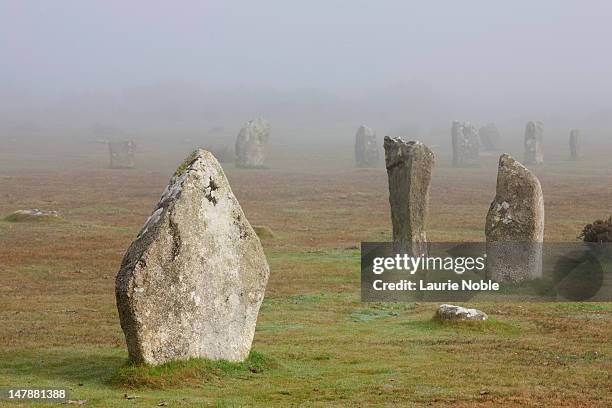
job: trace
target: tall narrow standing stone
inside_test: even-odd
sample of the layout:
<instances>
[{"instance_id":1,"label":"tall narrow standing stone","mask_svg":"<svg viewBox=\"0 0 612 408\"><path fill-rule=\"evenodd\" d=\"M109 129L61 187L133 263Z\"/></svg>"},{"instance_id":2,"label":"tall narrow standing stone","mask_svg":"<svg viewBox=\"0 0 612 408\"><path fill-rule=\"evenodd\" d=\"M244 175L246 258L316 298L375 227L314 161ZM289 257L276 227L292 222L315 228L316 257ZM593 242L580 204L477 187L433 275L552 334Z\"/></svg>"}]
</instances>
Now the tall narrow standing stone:
<instances>
[{"instance_id":1,"label":"tall narrow standing stone","mask_svg":"<svg viewBox=\"0 0 612 408\"><path fill-rule=\"evenodd\" d=\"M379 159L379 151L376 134L372 129L362 124L356 132L355 141L355 159L357 167L374 167L378 165Z\"/></svg>"},{"instance_id":2,"label":"tall narrow standing stone","mask_svg":"<svg viewBox=\"0 0 612 408\"><path fill-rule=\"evenodd\" d=\"M479 154L479 141L478 132L475 127L468 122L453 121L451 131L453 154L453 165L455 166L472 165L478 162Z\"/></svg>"},{"instance_id":3,"label":"tall narrow standing stone","mask_svg":"<svg viewBox=\"0 0 612 408\"><path fill-rule=\"evenodd\" d=\"M525 167L508 155L504 154L500 157L498 170L496 195L487 214L485 230L487 246L487 276L496 281L508 281L515 282L542 277L542 246L544 230L544 202L540 183L536 176Z\"/></svg>"},{"instance_id":4,"label":"tall narrow standing stone","mask_svg":"<svg viewBox=\"0 0 612 408\"><path fill-rule=\"evenodd\" d=\"M501 139L499 131L494 123L489 123L480 128L478 132L483 149L487 151L494 151L498 149L500 140Z\"/></svg>"},{"instance_id":5,"label":"tall narrow standing stone","mask_svg":"<svg viewBox=\"0 0 612 408\"><path fill-rule=\"evenodd\" d=\"M247 220L231 189L218 161L206 150L196 150L176 171L155 209L126 253L116 279L116 296L121 326L125 334L131 361L155 364L195 357L241 361L248 356L254 334L258 311L262 301L269 273L268 265L258 237Z\"/></svg>"},{"instance_id":6,"label":"tall narrow standing stone","mask_svg":"<svg viewBox=\"0 0 612 408\"><path fill-rule=\"evenodd\" d=\"M385 157L389 188L389 199L391 210L391 216L393 228L393 240L401 251L417 254L425 253L427 240L426 233L426 224L428 212L429 196L431 177L435 159L433 152L424 144L414 141L407 142L398 137L392 138L387 136L384 140Z\"/></svg>"},{"instance_id":7,"label":"tall narrow standing stone","mask_svg":"<svg viewBox=\"0 0 612 408\"><path fill-rule=\"evenodd\" d=\"M109 149L110 163L110 168L115 169L131 169L135 168L135 146L134 142L130 140L131 141L117 142L108 142Z\"/></svg>"},{"instance_id":8,"label":"tall narrow standing stone","mask_svg":"<svg viewBox=\"0 0 612 408\"><path fill-rule=\"evenodd\" d=\"M261 118L257 118L247 122L240 131L236 141L235 151L236 155L236 166L245 168L264 167L266 155L266 150L270 134L270 124L265 120Z\"/></svg>"},{"instance_id":9,"label":"tall narrow standing stone","mask_svg":"<svg viewBox=\"0 0 612 408\"><path fill-rule=\"evenodd\" d=\"M573 160L578 160L580 156L580 131L577 129L572 129L570 133L569 141L570 151L570 158Z\"/></svg>"},{"instance_id":10,"label":"tall narrow standing stone","mask_svg":"<svg viewBox=\"0 0 612 408\"><path fill-rule=\"evenodd\" d=\"M525 164L542 164L544 159L542 147L543 139L543 126L542 122L536 121L529 121L526 126L524 141L525 155Z\"/></svg>"}]
</instances>

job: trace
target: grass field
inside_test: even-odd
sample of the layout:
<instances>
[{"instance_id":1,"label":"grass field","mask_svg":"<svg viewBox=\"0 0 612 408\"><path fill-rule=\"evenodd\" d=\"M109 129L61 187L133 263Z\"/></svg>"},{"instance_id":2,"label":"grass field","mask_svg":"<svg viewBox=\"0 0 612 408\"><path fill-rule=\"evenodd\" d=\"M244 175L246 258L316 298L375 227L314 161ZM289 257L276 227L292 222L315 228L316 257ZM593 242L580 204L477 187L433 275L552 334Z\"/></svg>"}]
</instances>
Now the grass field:
<instances>
[{"instance_id":1,"label":"grass field","mask_svg":"<svg viewBox=\"0 0 612 408\"><path fill-rule=\"evenodd\" d=\"M0 387L69 387L72 400L87 400L86 407L205 406L518 406L608 407L612 405L612 303L470 303L490 315L489 322L466 325L444 324L431 320L437 303L361 303L359 297L359 241L389 240L390 229L385 168L360 170L350 168L350 149L341 155L292 152L273 157L268 170L238 170L224 165L234 192L252 224L270 226L275 237L262 241L271 269L266 298L260 312L251 358L242 364L196 360L153 369L126 367L127 353L115 306L114 279L124 252L148 216L184 152L150 148L139 153L139 169L128 171L106 169L106 149L93 145L58 159L54 151L26 153L10 146L0 154L0 217L20 208L59 209L65 221L48 223L13 223L0 220ZM546 164L536 169L546 197L546 241L574 241L583 225L612 212L612 166L609 161L611 146L593 146L583 152L590 160L576 163L565 160L563 152L551 153ZM496 155L489 155L478 168L452 169L444 156L439 159L432 185L429 237L431 241L482 241L484 220L495 189Z\"/></svg>"}]
</instances>

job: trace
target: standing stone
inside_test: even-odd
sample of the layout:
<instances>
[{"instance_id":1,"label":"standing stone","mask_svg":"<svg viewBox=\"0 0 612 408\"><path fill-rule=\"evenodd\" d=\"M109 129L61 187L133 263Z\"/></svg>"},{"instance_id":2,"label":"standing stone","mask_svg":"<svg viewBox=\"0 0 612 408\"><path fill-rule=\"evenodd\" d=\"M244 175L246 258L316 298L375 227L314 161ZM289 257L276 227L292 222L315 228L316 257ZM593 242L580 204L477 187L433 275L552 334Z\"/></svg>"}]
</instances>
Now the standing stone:
<instances>
[{"instance_id":1,"label":"standing stone","mask_svg":"<svg viewBox=\"0 0 612 408\"><path fill-rule=\"evenodd\" d=\"M266 150L270 133L270 124L265 120L261 118L257 118L247 122L240 131L236 141L235 151L236 155L236 166L246 168L263 167L265 162Z\"/></svg>"},{"instance_id":2,"label":"standing stone","mask_svg":"<svg viewBox=\"0 0 612 408\"><path fill-rule=\"evenodd\" d=\"M475 127L468 122L453 121L451 130L453 153L453 165L455 166L472 165L478 162L479 154L479 143L478 132Z\"/></svg>"},{"instance_id":3,"label":"standing stone","mask_svg":"<svg viewBox=\"0 0 612 408\"><path fill-rule=\"evenodd\" d=\"M194 152L176 171L155 209L126 253L116 279L116 297L121 325L126 337L129 355L132 361L153 364L195 357L241 361L248 356L254 334L258 311L262 301L269 273L269 269L260 241L245 216L229 185L221 166L211 153L201 149Z\"/></svg>"},{"instance_id":4,"label":"standing stone","mask_svg":"<svg viewBox=\"0 0 612 408\"><path fill-rule=\"evenodd\" d=\"M109 142L110 168L115 169L131 169L135 168L135 146L134 142L130 140L131 141L117 142Z\"/></svg>"},{"instance_id":5,"label":"standing stone","mask_svg":"<svg viewBox=\"0 0 612 408\"><path fill-rule=\"evenodd\" d=\"M355 138L355 159L357 167L374 167L378 165L379 159L379 151L376 134L372 129L362 124L357 131Z\"/></svg>"},{"instance_id":6,"label":"standing stone","mask_svg":"<svg viewBox=\"0 0 612 408\"><path fill-rule=\"evenodd\" d=\"M580 130L576 129L572 129L570 133L569 141L570 149L570 158L573 160L578 160L580 156Z\"/></svg>"},{"instance_id":7,"label":"standing stone","mask_svg":"<svg viewBox=\"0 0 612 408\"><path fill-rule=\"evenodd\" d=\"M491 205L487 215L485 228L487 251L487 277L499 282L508 281L514 282L539 278L542 276L542 246L544 231L544 202L540 183L536 176L521 164L508 155L504 154L500 157L498 171L496 196Z\"/></svg>"},{"instance_id":8,"label":"standing stone","mask_svg":"<svg viewBox=\"0 0 612 408\"><path fill-rule=\"evenodd\" d=\"M525 152L525 164L540 164L544 161L542 148L543 138L543 126L542 122L536 121L529 121L526 126L524 142Z\"/></svg>"},{"instance_id":9,"label":"standing stone","mask_svg":"<svg viewBox=\"0 0 612 408\"><path fill-rule=\"evenodd\" d=\"M489 123L480 128L478 132L482 146L485 151L494 151L498 149L500 140L501 139L499 131L494 123Z\"/></svg>"},{"instance_id":10,"label":"standing stone","mask_svg":"<svg viewBox=\"0 0 612 408\"><path fill-rule=\"evenodd\" d=\"M428 212L429 196L431 177L435 159L433 152L425 145L416 141L405 141L398 137L392 138L387 136L384 140L385 157L389 188L389 199L391 210L391 216L393 228L393 240L400 251L416 254L426 253L426 224Z\"/></svg>"}]
</instances>

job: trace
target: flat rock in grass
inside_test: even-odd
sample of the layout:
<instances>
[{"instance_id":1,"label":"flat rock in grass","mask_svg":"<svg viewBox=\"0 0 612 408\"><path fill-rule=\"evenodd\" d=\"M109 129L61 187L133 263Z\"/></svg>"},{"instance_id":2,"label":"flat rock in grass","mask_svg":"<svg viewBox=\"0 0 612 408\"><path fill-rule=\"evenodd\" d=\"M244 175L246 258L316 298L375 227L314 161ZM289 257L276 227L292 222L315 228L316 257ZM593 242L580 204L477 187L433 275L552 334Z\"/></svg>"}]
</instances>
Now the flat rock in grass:
<instances>
[{"instance_id":1,"label":"flat rock in grass","mask_svg":"<svg viewBox=\"0 0 612 408\"><path fill-rule=\"evenodd\" d=\"M488 319L488 315L478 309L464 308L464 307L447 304L444 304L439 306L438 310L436 312L436 318L441 320L462 321L483 321Z\"/></svg>"},{"instance_id":2,"label":"flat rock in grass","mask_svg":"<svg viewBox=\"0 0 612 408\"><path fill-rule=\"evenodd\" d=\"M35 209L27 209L25 210L19 210L14 212L10 214L5 217L5 221L14 222L46 221L52 221L60 219L60 215L58 211Z\"/></svg>"},{"instance_id":3,"label":"flat rock in grass","mask_svg":"<svg viewBox=\"0 0 612 408\"><path fill-rule=\"evenodd\" d=\"M157 365L169 361L200 357L216 360L242 361L248 356L254 334L257 317L269 275L269 268L259 239L246 218L229 185L221 166L210 152L197 149L176 171L155 209L126 253L116 279L116 295L121 325L126 338L130 360Z\"/></svg>"}]
</instances>

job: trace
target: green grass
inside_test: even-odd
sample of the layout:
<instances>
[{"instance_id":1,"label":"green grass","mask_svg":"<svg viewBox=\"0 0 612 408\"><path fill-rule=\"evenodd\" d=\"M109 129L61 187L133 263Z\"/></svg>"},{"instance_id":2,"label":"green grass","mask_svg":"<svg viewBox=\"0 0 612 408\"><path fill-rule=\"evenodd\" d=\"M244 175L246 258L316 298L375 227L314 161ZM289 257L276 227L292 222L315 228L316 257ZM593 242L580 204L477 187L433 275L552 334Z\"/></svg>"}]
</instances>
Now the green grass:
<instances>
[{"instance_id":1,"label":"green grass","mask_svg":"<svg viewBox=\"0 0 612 408\"><path fill-rule=\"evenodd\" d=\"M124 388L138 388L165 389L172 387L190 385L196 385L226 378L243 378L260 373L277 365L272 358L252 350L247 359L243 362L213 361L201 358L195 358L187 360L171 362L155 366L127 364L119 368L109 379L109 384Z\"/></svg>"}]
</instances>

